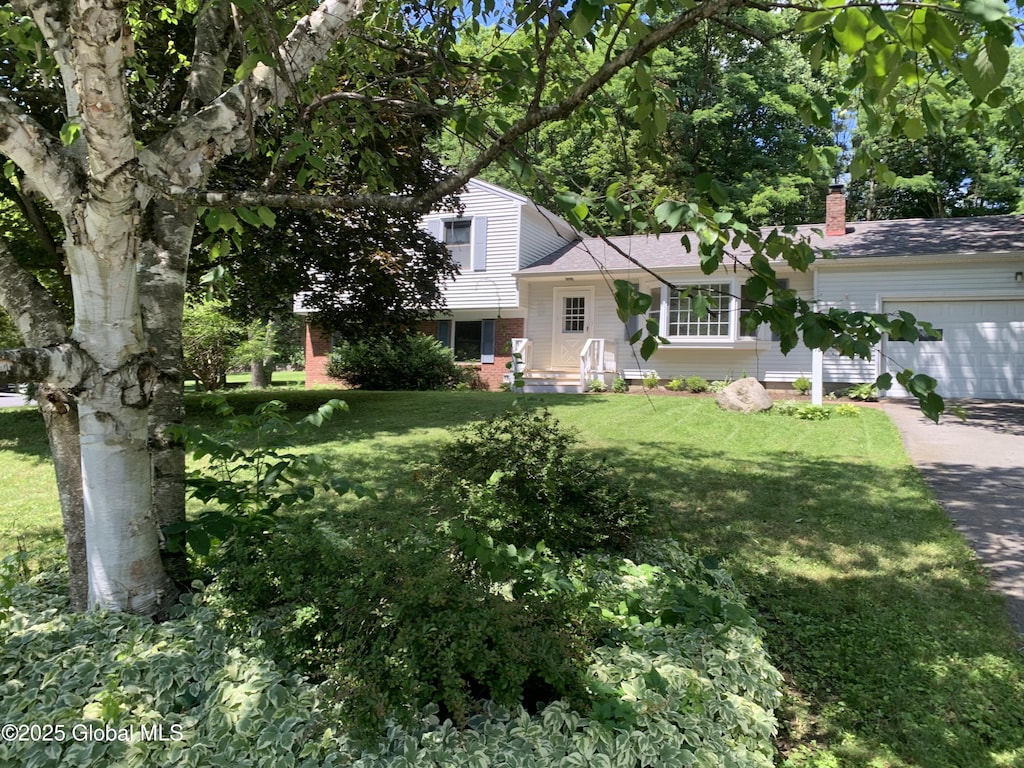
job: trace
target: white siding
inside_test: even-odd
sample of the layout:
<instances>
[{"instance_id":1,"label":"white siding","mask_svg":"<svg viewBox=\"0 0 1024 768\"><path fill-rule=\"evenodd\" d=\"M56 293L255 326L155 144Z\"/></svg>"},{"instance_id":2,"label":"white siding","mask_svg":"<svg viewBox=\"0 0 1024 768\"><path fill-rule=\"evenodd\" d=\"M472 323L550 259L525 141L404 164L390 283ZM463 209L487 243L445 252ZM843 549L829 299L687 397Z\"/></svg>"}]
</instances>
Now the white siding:
<instances>
[{"instance_id":1,"label":"white siding","mask_svg":"<svg viewBox=\"0 0 1024 768\"><path fill-rule=\"evenodd\" d=\"M570 228L563 222L553 219L549 213L541 211L528 204L522 207L521 224L520 268L523 268L553 253L573 241L573 234Z\"/></svg>"},{"instance_id":2,"label":"white siding","mask_svg":"<svg viewBox=\"0 0 1024 768\"><path fill-rule=\"evenodd\" d=\"M1015 262L974 259L959 257L942 264L935 261L892 258L881 260L872 259L861 262L841 261L820 265L817 274L817 296L820 308L836 307L871 312L882 312L884 301L886 309L899 307L900 299L909 302L915 299L971 297L975 298L1017 295L1024 301L1024 284L1014 282L1014 272L1019 268ZM825 382L853 382L872 381L882 370L876 353L871 361L851 360L830 354L825 356L823 374Z\"/></svg>"},{"instance_id":3,"label":"white siding","mask_svg":"<svg viewBox=\"0 0 1024 768\"><path fill-rule=\"evenodd\" d=\"M627 343L624 325L617 317L614 300L608 284L603 280L577 277L573 280L531 280L528 293L529 303L527 310L526 333L533 343L533 368L551 368L551 340L555 310L553 294L555 288L594 287L596 311L593 336L611 342L608 351L614 352L617 369L654 368L665 379L698 375L710 380L740 377L743 373L763 379L790 381L811 373L811 353L801 347L784 356L767 328L761 328L757 343L741 342L732 347L700 348L660 348L649 362L639 357L639 345L634 349ZM811 278L806 275L789 276L790 287L809 295ZM708 282L699 273L666 274L667 279L682 282ZM640 279L641 290L649 292L653 285Z\"/></svg>"},{"instance_id":4,"label":"white siding","mask_svg":"<svg viewBox=\"0 0 1024 768\"><path fill-rule=\"evenodd\" d=\"M445 283L444 290L448 307L453 310L510 309L521 306L514 273L523 266L556 250L567 242L527 199L478 181L472 181L460 197L463 207L462 217L474 219L474 226L486 218L486 269L478 271L464 269L455 279ZM454 213L435 212L425 216L423 226L430 230L431 222L454 218ZM564 234L569 234L564 221L560 226ZM474 241L481 235L478 230L474 235Z\"/></svg>"}]
</instances>

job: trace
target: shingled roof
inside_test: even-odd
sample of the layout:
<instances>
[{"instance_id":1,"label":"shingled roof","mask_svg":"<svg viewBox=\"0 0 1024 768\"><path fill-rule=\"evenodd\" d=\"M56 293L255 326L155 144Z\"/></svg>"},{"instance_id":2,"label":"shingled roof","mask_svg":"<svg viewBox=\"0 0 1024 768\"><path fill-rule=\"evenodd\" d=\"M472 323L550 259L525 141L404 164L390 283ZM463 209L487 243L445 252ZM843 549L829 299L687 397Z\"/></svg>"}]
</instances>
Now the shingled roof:
<instances>
[{"instance_id":1,"label":"shingled roof","mask_svg":"<svg viewBox=\"0 0 1024 768\"><path fill-rule=\"evenodd\" d=\"M837 260L885 257L933 256L1024 253L1024 215L1001 215L983 217L855 222L848 222L845 235L828 237L821 235L825 225L808 225L797 227L798 234L809 237L812 247L829 250ZM523 277L580 272L632 270L637 267L600 238L585 238L561 249L518 272ZM689 253L682 244L680 233L670 233L656 237L650 234L608 238L611 243L645 266L655 270L676 267L698 267L699 257L695 248ZM742 246L734 253L742 260L750 251Z\"/></svg>"}]
</instances>

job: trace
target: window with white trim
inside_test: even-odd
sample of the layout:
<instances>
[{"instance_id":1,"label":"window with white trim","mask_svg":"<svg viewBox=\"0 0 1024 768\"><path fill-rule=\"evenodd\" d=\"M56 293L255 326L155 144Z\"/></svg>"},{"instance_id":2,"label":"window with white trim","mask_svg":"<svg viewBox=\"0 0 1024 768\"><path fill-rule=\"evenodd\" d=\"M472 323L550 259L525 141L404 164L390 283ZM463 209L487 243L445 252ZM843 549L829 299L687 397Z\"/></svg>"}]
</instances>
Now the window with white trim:
<instances>
[{"instance_id":1,"label":"window with white trim","mask_svg":"<svg viewBox=\"0 0 1024 768\"><path fill-rule=\"evenodd\" d=\"M429 232L439 241L445 244L454 262L461 273L486 271L487 265L487 216L474 216L446 219L429 219L426 225Z\"/></svg>"},{"instance_id":2,"label":"window with white trim","mask_svg":"<svg viewBox=\"0 0 1024 768\"><path fill-rule=\"evenodd\" d=\"M713 284L697 284L672 291L668 301L666 324L666 334L669 338L676 337L693 337L709 339L729 339L733 337L731 332L732 312L732 300L729 283L717 283ZM695 305L695 299L699 294L707 303L707 313L699 313ZM688 295L683 294L689 289Z\"/></svg>"},{"instance_id":3,"label":"window with white trim","mask_svg":"<svg viewBox=\"0 0 1024 768\"><path fill-rule=\"evenodd\" d=\"M447 246L453 261L459 268L464 270L469 269L471 264L472 244L471 234L472 230L472 219L455 219L443 222L443 243Z\"/></svg>"},{"instance_id":4,"label":"window with white trim","mask_svg":"<svg viewBox=\"0 0 1024 768\"><path fill-rule=\"evenodd\" d=\"M445 347L451 348L457 362L470 362L495 363L495 338L496 320L490 319L467 321L456 321L443 319L438 321L436 336Z\"/></svg>"}]
</instances>

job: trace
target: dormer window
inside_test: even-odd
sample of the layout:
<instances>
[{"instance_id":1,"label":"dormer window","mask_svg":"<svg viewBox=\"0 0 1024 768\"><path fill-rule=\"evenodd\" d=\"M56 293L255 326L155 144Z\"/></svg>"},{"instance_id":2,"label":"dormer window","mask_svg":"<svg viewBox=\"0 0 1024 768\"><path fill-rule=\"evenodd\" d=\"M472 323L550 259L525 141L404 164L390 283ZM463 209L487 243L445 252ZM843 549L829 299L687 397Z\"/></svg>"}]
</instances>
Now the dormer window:
<instances>
[{"instance_id":1,"label":"dormer window","mask_svg":"<svg viewBox=\"0 0 1024 768\"><path fill-rule=\"evenodd\" d=\"M471 267L472 244L471 234L472 230L472 219L456 219L444 222L443 241L451 254L453 262L462 270L467 270Z\"/></svg>"}]
</instances>

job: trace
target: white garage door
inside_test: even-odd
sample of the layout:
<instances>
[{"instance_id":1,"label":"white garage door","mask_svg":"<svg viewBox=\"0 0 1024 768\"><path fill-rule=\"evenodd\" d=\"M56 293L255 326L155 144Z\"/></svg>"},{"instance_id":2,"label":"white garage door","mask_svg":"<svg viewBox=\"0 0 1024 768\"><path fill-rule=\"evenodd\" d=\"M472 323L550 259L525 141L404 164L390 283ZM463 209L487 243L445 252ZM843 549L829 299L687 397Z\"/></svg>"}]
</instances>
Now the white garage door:
<instances>
[{"instance_id":1,"label":"white garage door","mask_svg":"<svg viewBox=\"0 0 1024 768\"><path fill-rule=\"evenodd\" d=\"M914 343L886 341L882 350L892 361L883 358L883 368L894 374L904 366L939 380L939 391L943 396L962 398L1024 399L1024 301L998 300L972 301L963 300L885 302L885 312L903 309L913 314L918 320L931 322L942 338ZM907 393L897 385L888 394L894 397L905 397Z\"/></svg>"}]
</instances>

